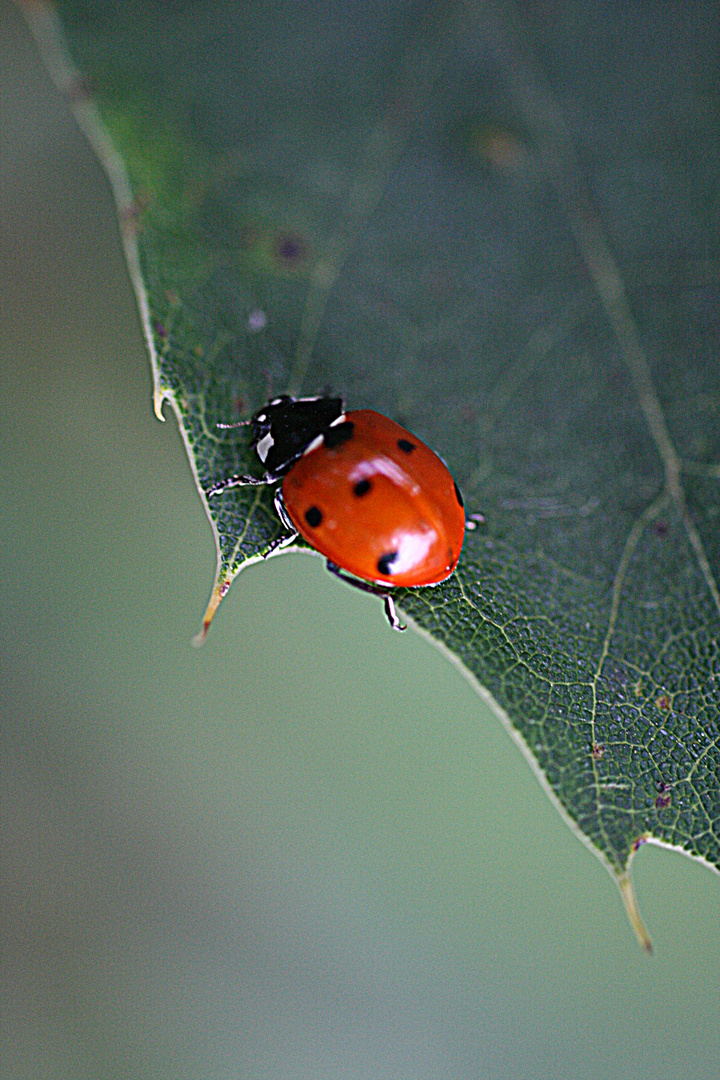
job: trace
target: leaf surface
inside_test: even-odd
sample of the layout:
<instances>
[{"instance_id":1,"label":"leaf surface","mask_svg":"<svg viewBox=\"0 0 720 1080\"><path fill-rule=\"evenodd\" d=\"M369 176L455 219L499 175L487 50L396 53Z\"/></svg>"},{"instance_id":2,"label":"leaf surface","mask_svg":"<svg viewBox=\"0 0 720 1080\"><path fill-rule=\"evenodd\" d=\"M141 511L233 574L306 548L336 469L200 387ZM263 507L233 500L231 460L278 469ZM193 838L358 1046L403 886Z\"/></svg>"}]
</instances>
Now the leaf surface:
<instances>
[{"instance_id":1,"label":"leaf surface","mask_svg":"<svg viewBox=\"0 0 720 1080\"><path fill-rule=\"evenodd\" d=\"M108 169L120 208L126 246L153 355L157 409L168 398L176 410L201 492L228 474L258 470L246 428L227 430L277 392L341 394L350 408L374 407L410 428L443 456L464 492L471 525L457 573L439 587L396 591L401 610L452 653L492 697L567 819L603 858L633 906L627 870L633 853L645 839L671 845L720 868L720 365L718 361L718 23L712 5L506 4L259 2L127 3L59 3L71 62L47 8L25 4L49 62ZM280 533L269 489L244 487L206 501L218 542L218 579L206 624L238 569L267 552Z\"/></svg>"}]
</instances>

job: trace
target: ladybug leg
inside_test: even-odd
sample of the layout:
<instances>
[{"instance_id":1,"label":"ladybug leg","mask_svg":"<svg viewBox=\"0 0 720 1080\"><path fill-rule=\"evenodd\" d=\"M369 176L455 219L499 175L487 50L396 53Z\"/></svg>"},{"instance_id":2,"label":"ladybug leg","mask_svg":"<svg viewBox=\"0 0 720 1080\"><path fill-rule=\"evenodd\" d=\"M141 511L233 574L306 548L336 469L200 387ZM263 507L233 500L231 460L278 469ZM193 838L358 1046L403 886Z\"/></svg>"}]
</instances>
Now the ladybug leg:
<instances>
[{"instance_id":1,"label":"ladybug leg","mask_svg":"<svg viewBox=\"0 0 720 1080\"><path fill-rule=\"evenodd\" d=\"M211 486L207 490L206 494L208 498L232 488L243 486L265 486L269 481L265 478L259 478L248 475L236 475L222 480Z\"/></svg>"},{"instance_id":2,"label":"ladybug leg","mask_svg":"<svg viewBox=\"0 0 720 1080\"><path fill-rule=\"evenodd\" d=\"M286 530L283 535L275 538L270 545L267 551L262 557L266 558L279 548L284 548L285 545L294 541L298 535L298 531L287 515L283 501L283 493L280 489L275 492L274 504L275 502L275 512L280 518L281 524Z\"/></svg>"},{"instance_id":3,"label":"ladybug leg","mask_svg":"<svg viewBox=\"0 0 720 1080\"><path fill-rule=\"evenodd\" d=\"M266 558L279 548L291 543L298 535L297 531L288 516L283 503L281 489L277 490L274 499L276 512L286 532L272 542L264 556ZM275 477L258 478L250 476L242 476L238 475L219 482L208 489L207 494L208 498L223 491L236 487L245 486L264 486L275 481Z\"/></svg>"},{"instance_id":4,"label":"ladybug leg","mask_svg":"<svg viewBox=\"0 0 720 1080\"><path fill-rule=\"evenodd\" d=\"M297 531L288 516L283 503L281 488L276 493L274 499L274 506L281 523L287 531L282 535L273 541L265 554L264 558L269 557L274 551L291 543L296 539L298 535Z\"/></svg>"},{"instance_id":5,"label":"ladybug leg","mask_svg":"<svg viewBox=\"0 0 720 1080\"><path fill-rule=\"evenodd\" d=\"M326 565L328 570L343 581L360 590L383 599L386 617L392 629L399 631L407 630L407 626L400 621L391 592L384 588L361 580L347 574L336 564L328 559Z\"/></svg>"},{"instance_id":6,"label":"ladybug leg","mask_svg":"<svg viewBox=\"0 0 720 1080\"><path fill-rule=\"evenodd\" d=\"M275 510L282 524L291 535L291 539L295 539L298 535L297 530L288 515L284 502L282 494L282 488L278 488L274 497L274 504Z\"/></svg>"},{"instance_id":7,"label":"ladybug leg","mask_svg":"<svg viewBox=\"0 0 720 1080\"><path fill-rule=\"evenodd\" d=\"M297 538L297 532L293 531L292 533L283 535L275 539L270 545L267 551L264 553L263 558L267 558L277 550L291 543Z\"/></svg>"},{"instance_id":8,"label":"ladybug leg","mask_svg":"<svg viewBox=\"0 0 720 1080\"><path fill-rule=\"evenodd\" d=\"M407 629L407 625L402 623L398 617L393 597L390 593L385 593L383 598L384 600L384 608L386 617L392 629L403 632Z\"/></svg>"}]
</instances>

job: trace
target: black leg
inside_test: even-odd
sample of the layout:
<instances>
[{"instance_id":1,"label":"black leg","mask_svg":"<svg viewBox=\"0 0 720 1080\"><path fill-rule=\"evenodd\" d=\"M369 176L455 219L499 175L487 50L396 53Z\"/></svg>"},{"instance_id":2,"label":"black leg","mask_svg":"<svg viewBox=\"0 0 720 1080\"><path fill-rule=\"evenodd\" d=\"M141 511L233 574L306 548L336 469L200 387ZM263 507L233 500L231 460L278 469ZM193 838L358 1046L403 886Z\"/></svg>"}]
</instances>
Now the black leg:
<instances>
[{"instance_id":1,"label":"black leg","mask_svg":"<svg viewBox=\"0 0 720 1080\"><path fill-rule=\"evenodd\" d=\"M363 581L352 576L343 571L339 566L328 559L326 565L328 570L343 581L354 587L383 599L385 614L392 629L399 631L403 631L407 629L406 625L401 623L397 613L391 592L384 587Z\"/></svg>"},{"instance_id":2,"label":"black leg","mask_svg":"<svg viewBox=\"0 0 720 1080\"><path fill-rule=\"evenodd\" d=\"M258 478L247 475L237 475L225 479L213 485L208 489L206 494L208 498L232 488L243 486L264 486L269 482L264 478Z\"/></svg>"},{"instance_id":3,"label":"black leg","mask_svg":"<svg viewBox=\"0 0 720 1080\"><path fill-rule=\"evenodd\" d=\"M298 534L286 512L282 500L281 489L276 492L274 500L275 508L281 523L287 530L285 534L278 537L271 543L264 556L266 558L279 548L283 547L295 540ZM207 492L208 498L228 489L243 486L264 486L276 482L277 477L269 476L259 479L255 477L243 475L238 475L225 479L210 487Z\"/></svg>"},{"instance_id":4,"label":"black leg","mask_svg":"<svg viewBox=\"0 0 720 1080\"><path fill-rule=\"evenodd\" d=\"M282 494L282 487L278 488L274 497L274 507L280 521L290 534L292 539L296 538L298 534L296 529L286 510Z\"/></svg>"},{"instance_id":5,"label":"black leg","mask_svg":"<svg viewBox=\"0 0 720 1080\"><path fill-rule=\"evenodd\" d=\"M275 551L293 542L299 534L293 529L290 533L284 534L272 541L267 551L263 557L267 558Z\"/></svg>"}]
</instances>

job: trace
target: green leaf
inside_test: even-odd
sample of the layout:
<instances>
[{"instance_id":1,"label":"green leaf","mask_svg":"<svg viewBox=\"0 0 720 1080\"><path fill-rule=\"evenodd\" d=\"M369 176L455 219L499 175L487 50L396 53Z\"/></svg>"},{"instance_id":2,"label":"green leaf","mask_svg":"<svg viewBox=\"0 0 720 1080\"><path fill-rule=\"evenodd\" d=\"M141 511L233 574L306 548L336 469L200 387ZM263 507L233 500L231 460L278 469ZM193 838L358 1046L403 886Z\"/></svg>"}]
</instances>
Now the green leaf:
<instances>
[{"instance_id":1,"label":"green leaf","mask_svg":"<svg viewBox=\"0 0 720 1080\"><path fill-rule=\"evenodd\" d=\"M389 0L344 5L280 2L88 2L58 4L68 38L70 61L48 8L25 5L51 68L106 165L120 210L126 249L153 355L157 410L168 399L176 411L201 492L233 472L258 471L246 429L218 428L246 418L272 393L332 391L353 407L374 407L408 426L445 458L465 494L471 525L457 574L438 587L396 591L401 610L453 655L491 698L562 812L615 875L644 944L627 871L634 852L644 840L673 846L720 868L720 421L717 83L714 5L698 3L678 17L676 5L566 4L522 5ZM281 531L267 488L242 488L205 501L218 540L218 578L205 625L238 569L267 552Z\"/></svg>"}]
</instances>

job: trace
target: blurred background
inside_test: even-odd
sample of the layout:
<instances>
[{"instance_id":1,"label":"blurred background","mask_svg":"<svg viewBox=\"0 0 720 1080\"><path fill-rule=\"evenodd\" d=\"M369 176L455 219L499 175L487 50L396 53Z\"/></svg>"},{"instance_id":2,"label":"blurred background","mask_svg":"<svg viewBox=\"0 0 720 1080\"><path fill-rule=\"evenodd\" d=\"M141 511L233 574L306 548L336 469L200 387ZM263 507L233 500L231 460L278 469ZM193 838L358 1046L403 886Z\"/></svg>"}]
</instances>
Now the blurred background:
<instances>
[{"instance_id":1,"label":"blurred background","mask_svg":"<svg viewBox=\"0 0 720 1080\"><path fill-rule=\"evenodd\" d=\"M152 416L150 374L106 180L41 66L17 9L0 0L0 357L2 409L1 891L0 1074L3 1080L82 1078L262 1080L609 1078L672 1075L688 1080L715 1080L720 1073L720 880L679 855L645 847L634 862L635 887L657 951L651 959L639 952L611 878L562 823L502 726L449 661L417 635L391 633L377 601L341 586L311 555L284 555L239 576L201 649L191 648L214 578L214 547L172 414L164 426Z\"/></svg>"}]
</instances>

